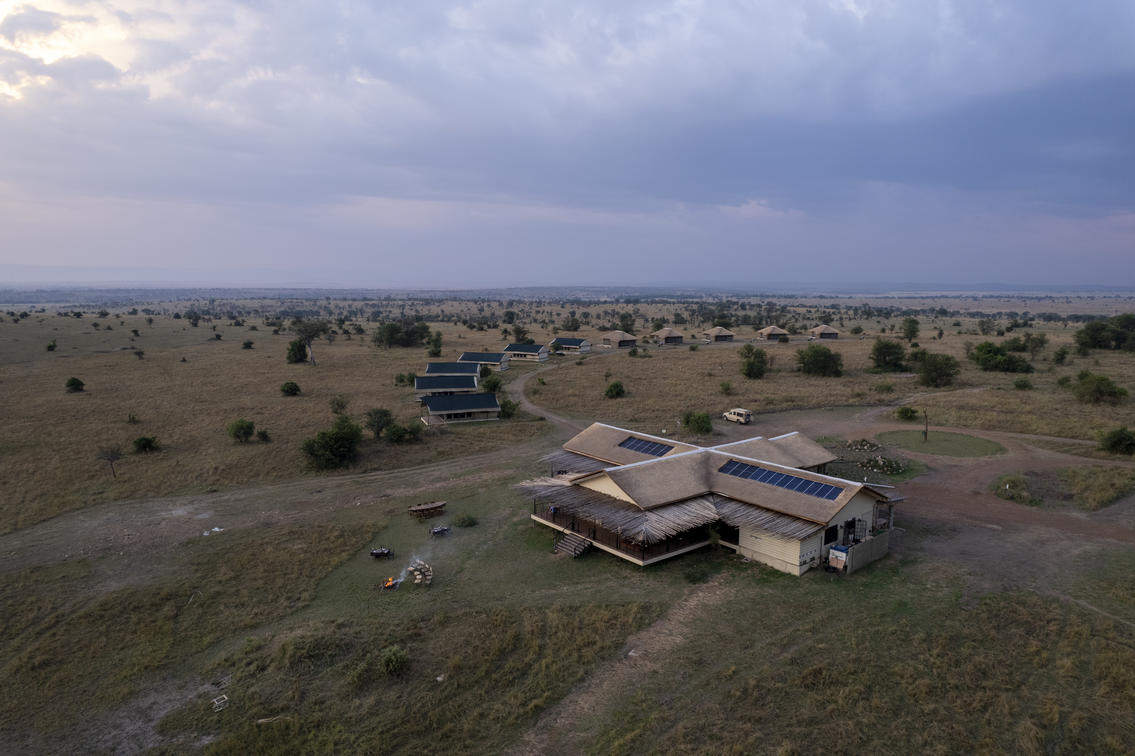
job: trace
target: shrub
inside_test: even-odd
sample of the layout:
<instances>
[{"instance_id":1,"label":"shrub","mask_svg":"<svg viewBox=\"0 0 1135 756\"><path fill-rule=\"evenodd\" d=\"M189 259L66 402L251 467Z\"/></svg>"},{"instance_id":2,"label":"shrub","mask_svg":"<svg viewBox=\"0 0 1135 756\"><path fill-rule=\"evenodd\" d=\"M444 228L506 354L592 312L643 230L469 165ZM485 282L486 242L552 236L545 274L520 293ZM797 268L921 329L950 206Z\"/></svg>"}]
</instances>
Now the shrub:
<instances>
[{"instance_id":1,"label":"shrub","mask_svg":"<svg viewBox=\"0 0 1135 756\"><path fill-rule=\"evenodd\" d=\"M256 436L259 441L263 443L267 443L271 441L271 437L267 431L262 429L256 431Z\"/></svg>"},{"instance_id":2,"label":"shrub","mask_svg":"<svg viewBox=\"0 0 1135 756\"><path fill-rule=\"evenodd\" d=\"M879 455L875 455L862 460L858 463L860 467L867 470L887 475L898 475L902 473L906 470L906 465L900 460Z\"/></svg>"},{"instance_id":3,"label":"shrub","mask_svg":"<svg viewBox=\"0 0 1135 756\"><path fill-rule=\"evenodd\" d=\"M296 339L289 342L287 347L286 358L288 363L292 364L303 363L307 361L307 349L306 344L303 339Z\"/></svg>"},{"instance_id":4,"label":"shrub","mask_svg":"<svg viewBox=\"0 0 1135 756\"><path fill-rule=\"evenodd\" d=\"M409 654L404 648L398 645L392 645L384 649L381 653L380 664L383 671L387 676L394 677L400 677L405 673L409 664Z\"/></svg>"},{"instance_id":5,"label":"shrub","mask_svg":"<svg viewBox=\"0 0 1135 756\"><path fill-rule=\"evenodd\" d=\"M84 391L84 382L76 377L70 377L65 384L66 391L70 393L75 393Z\"/></svg>"},{"instance_id":6,"label":"shrub","mask_svg":"<svg viewBox=\"0 0 1135 756\"><path fill-rule=\"evenodd\" d=\"M374 434L376 440L382 435L383 431L393 423L393 418L392 414L389 410L382 408L372 408L365 413L364 426Z\"/></svg>"},{"instance_id":7,"label":"shrub","mask_svg":"<svg viewBox=\"0 0 1135 756\"><path fill-rule=\"evenodd\" d=\"M1027 378L1022 377L1014 380L1013 387L1018 390L1029 390L1033 389L1033 383Z\"/></svg>"},{"instance_id":8,"label":"shrub","mask_svg":"<svg viewBox=\"0 0 1135 756\"><path fill-rule=\"evenodd\" d=\"M156 437L152 436L140 436L133 440L132 445L134 453L148 453L155 452L160 450L160 446Z\"/></svg>"},{"instance_id":9,"label":"shrub","mask_svg":"<svg viewBox=\"0 0 1135 756\"><path fill-rule=\"evenodd\" d=\"M684 428L693 433L700 435L705 435L713 432L712 421L708 413L691 411L685 411L681 418L681 423Z\"/></svg>"},{"instance_id":10,"label":"shrub","mask_svg":"<svg viewBox=\"0 0 1135 756\"><path fill-rule=\"evenodd\" d=\"M609 383L605 391L605 397L609 399L614 399L623 397L627 394L624 384L620 381L614 381Z\"/></svg>"},{"instance_id":11,"label":"shrub","mask_svg":"<svg viewBox=\"0 0 1135 756\"><path fill-rule=\"evenodd\" d=\"M629 358L630 357L637 357L639 353L637 346L631 348L628 353Z\"/></svg>"},{"instance_id":12,"label":"shrub","mask_svg":"<svg viewBox=\"0 0 1135 756\"><path fill-rule=\"evenodd\" d=\"M906 351L901 342L892 339L876 338L870 354L870 358L874 365L876 370L886 372L898 372L904 369L904 361L906 357Z\"/></svg>"},{"instance_id":13,"label":"shrub","mask_svg":"<svg viewBox=\"0 0 1135 756\"><path fill-rule=\"evenodd\" d=\"M136 358L140 360L144 359L145 354L144 350L138 349L133 351L133 353L136 357Z\"/></svg>"},{"instance_id":14,"label":"shrub","mask_svg":"<svg viewBox=\"0 0 1135 756\"><path fill-rule=\"evenodd\" d=\"M343 394L339 393L329 399L329 406L332 412L337 415L342 415L345 411L348 405L348 399Z\"/></svg>"},{"instance_id":15,"label":"shrub","mask_svg":"<svg viewBox=\"0 0 1135 756\"><path fill-rule=\"evenodd\" d=\"M1095 404L1104 403L1117 404L1128 395L1127 390L1114 383L1110 378L1084 370L1077 377L1077 381L1074 389L1076 397L1080 402Z\"/></svg>"},{"instance_id":16,"label":"shrub","mask_svg":"<svg viewBox=\"0 0 1135 756\"><path fill-rule=\"evenodd\" d=\"M252 438L255 431L255 425L253 421L242 419L238 419L229 424L227 429L228 435L238 443L245 443Z\"/></svg>"},{"instance_id":17,"label":"shrub","mask_svg":"<svg viewBox=\"0 0 1135 756\"><path fill-rule=\"evenodd\" d=\"M744 377L751 379L760 379L766 374L769 366L769 361L767 353L761 349L752 348L743 359L741 367L741 372Z\"/></svg>"},{"instance_id":18,"label":"shrub","mask_svg":"<svg viewBox=\"0 0 1135 756\"><path fill-rule=\"evenodd\" d=\"M285 396L295 396L300 394L301 390L298 384L292 381L289 381L282 384L280 388L281 393Z\"/></svg>"},{"instance_id":19,"label":"shrub","mask_svg":"<svg viewBox=\"0 0 1135 756\"><path fill-rule=\"evenodd\" d=\"M721 394L727 396L732 396L735 392L732 383L728 381L724 381L720 383L719 389Z\"/></svg>"},{"instance_id":20,"label":"shrub","mask_svg":"<svg viewBox=\"0 0 1135 756\"><path fill-rule=\"evenodd\" d=\"M1035 506L1041 504L1042 500L1031 493L1028 488L1027 479L1021 474L1011 474L999 478L994 484L994 494L1000 498L1026 505Z\"/></svg>"},{"instance_id":21,"label":"shrub","mask_svg":"<svg viewBox=\"0 0 1135 756\"><path fill-rule=\"evenodd\" d=\"M516 402L506 398L499 401L500 406L499 417L503 419L508 419L514 417L517 411L519 406Z\"/></svg>"},{"instance_id":22,"label":"shrub","mask_svg":"<svg viewBox=\"0 0 1135 756\"><path fill-rule=\"evenodd\" d=\"M917 364L917 371L920 385L931 387L945 387L953 384L955 378L960 372L960 365L957 359L950 355L925 353L920 355Z\"/></svg>"},{"instance_id":23,"label":"shrub","mask_svg":"<svg viewBox=\"0 0 1135 756\"><path fill-rule=\"evenodd\" d=\"M1135 454L1135 432L1129 431L1126 425L1101 434L1099 440L1099 448L1113 454L1118 454L1131 455Z\"/></svg>"},{"instance_id":24,"label":"shrub","mask_svg":"<svg viewBox=\"0 0 1135 756\"><path fill-rule=\"evenodd\" d=\"M483 380L487 378L492 375L492 368L488 365L481 365L479 371L478 375L479 379Z\"/></svg>"},{"instance_id":25,"label":"shrub","mask_svg":"<svg viewBox=\"0 0 1135 756\"><path fill-rule=\"evenodd\" d=\"M696 344L690 344L688 348L690 352L696 352L698 349L698 345Z\"/></svg>"},{"instance_id":26,"label":"shrub","mask_svg":"<svg viewBox=\"0 0 1135 756\"><path fill-rule=\"evenodd\" d=\"M1054 351L1052 358L1055 365L1063 365L1066 363L1069 352L1068 347L1063 346Z\"/></svg>"},{"instance_id":27,"label":"shrub","mask_svg":"<svg viewBox=\"0 0 1135 756\"><path fill-rule=\"evenodd\" d=\"M800 370L807 375L826 377L838 377L842 375L842 356L828 348L818 344L812 344L796 352L796 359Z\"/></svg>"},{"instance_id":28,"label":"shrub","mask_svg":"<svg viewBox=\"0 0 1135 756\"><path fill-rule=\"evenodd\" d=\"M1003 347L987 341L979 344L969 353L970 358L975 361L982 370L989 371L1028 373L1033 371L1032 365L1024 358L1016 354L1011 354Z\"/></svg>"},{"instance_id":29,"label":"shrub","mask_svg":"<svg viewBox=\"0 0 1135 756\"><path fill-rule=\"evenodd\" d=\"M349 465L357 456L357 446L362 437L362 428L343 415L338 415L330 430L320 432L313 438L305 440L301 448L314 469L335 469Z\"/></svg>"},{"instance_id":30,"label":"shrub","mask_svg":"<svg viewBox=\"0 0 1135 756\"><path fill-rule=\"evenodd\" d=\"M483 391L490 393L496 393L500 391L503 385L503 381L499 375L492 374L480 381L480 386Z\"/></svg>"},{"instance_id":31,"label":"shrub","mask_svg":"<svg viewBox=\"0 0 1135 756\"><path fill-rule=\"evenodd\" d=\"M895 416L896 414L897 419L904 421L910 421L917 420L919 416L919 412L915 407L904 406L896 409Z\"/></svg>"},{"instance_id":32,"label":"shrub","mask_svg":"<svg viewBox=\"0 0 1135 756\"><path fill-rule=\"evenodd\" d=\"M396 444L408 443L420 440L422 431L422 425L418 423L414 423L404 426L396 423L392 423L384 429L383 436L388 442Z\"/></svg>"},{"instance_id":33,"label":"shrub","mask_svg":"<svg viewBox=\"0 0 1135 756\"><path fill-rule=\"evenodd\" d=\"M478 524L478 520L473 516L469 514L464 514L457 517L454 521L455 527L466 528L475 526Z\"/></svg>"},{"instance_id":34,"label":"shrub","mask_svg":"<svg viewBox=\"0 0 1135 756\"><path fill-rule=\"evenodd\" d=\"M242 344L242 349L251 350L253 347L254 342L251 340L245 340Z\"/></svg>"}]
</instances>

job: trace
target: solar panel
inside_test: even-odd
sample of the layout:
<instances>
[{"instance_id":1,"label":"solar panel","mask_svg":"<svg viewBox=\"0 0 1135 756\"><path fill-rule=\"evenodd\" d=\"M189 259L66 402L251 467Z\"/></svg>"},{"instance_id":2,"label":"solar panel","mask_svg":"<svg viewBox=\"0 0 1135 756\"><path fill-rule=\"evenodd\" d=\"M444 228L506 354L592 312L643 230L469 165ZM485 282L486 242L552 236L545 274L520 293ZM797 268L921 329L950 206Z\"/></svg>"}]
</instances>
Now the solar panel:
<instances>
[{"instance_id":1,"label":"solar panel","mask_svg":"<svg viewBox=\"0 0 1135 756\"><path fill-rule=\"evenodd\" d=\"M674 446L628 436L619 446L637 452L653 456L660 457L673 450Z\"/></svg>"},{"instance_id":2,"label":"solar panel","mask_svg":"<svg viewBox=\"0 0 1135 756\"><path fill-rule=\"evenodd\" d=\"M736 477L775 486L806 495L831 501L837 499L844 490L840 487L735 461L730 459L718 471ZM650 442L641 442L668 449L673 448ZM628 439L619 446L628 446L628 442L636 439Z\"/></svg>"}]
</instances>

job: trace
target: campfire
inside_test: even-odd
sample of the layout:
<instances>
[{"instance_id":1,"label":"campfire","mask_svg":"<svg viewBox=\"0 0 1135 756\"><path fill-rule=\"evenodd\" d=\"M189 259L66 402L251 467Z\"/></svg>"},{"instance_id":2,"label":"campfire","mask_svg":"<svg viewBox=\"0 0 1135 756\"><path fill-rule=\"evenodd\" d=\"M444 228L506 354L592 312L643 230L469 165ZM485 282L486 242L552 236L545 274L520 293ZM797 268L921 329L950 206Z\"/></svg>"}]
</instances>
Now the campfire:
<instances>
[{"instance_id":1,"label":"campfire","mask_svg":"<svg viewBox=\"0 0 1135 756\"><path fill-rule=\"evenodd\" d=\"M382 589L387 590L393 590L398 588L401 582L402 581L394 577L388 577L381 585Z\"/></svg>"}]
</instances>

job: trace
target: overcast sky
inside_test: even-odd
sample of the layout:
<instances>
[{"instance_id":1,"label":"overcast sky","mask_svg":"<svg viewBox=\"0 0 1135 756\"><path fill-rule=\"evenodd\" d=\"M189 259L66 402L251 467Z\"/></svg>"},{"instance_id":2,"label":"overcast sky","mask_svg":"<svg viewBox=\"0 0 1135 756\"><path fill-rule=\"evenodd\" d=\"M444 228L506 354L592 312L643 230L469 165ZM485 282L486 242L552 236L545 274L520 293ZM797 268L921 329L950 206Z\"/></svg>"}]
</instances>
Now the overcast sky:
<instances>
[{"instance_id":1,"label":"overcast sky","mask_svg":"<svg viewBox=\"0 0 1135 756\"><path fill-rule=\"evenodd\" d=\"M786 281L1135 285L1135 4L1129 0L859 0L700 2L486 0L479 2L153 0L0 2L0 277L47 280L181 280L187 282L443 287L542 284L755 284Z\"/></svg>"}]
</instances>

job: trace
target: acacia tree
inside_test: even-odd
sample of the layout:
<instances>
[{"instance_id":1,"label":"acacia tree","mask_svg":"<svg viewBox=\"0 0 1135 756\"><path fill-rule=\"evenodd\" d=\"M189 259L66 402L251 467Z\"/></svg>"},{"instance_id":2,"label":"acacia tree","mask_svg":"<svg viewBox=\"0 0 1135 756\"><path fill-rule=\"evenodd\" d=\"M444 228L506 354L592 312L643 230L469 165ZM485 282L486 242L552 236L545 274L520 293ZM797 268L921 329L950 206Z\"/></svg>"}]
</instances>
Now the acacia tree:
<instances>
[{"instance_id":1,"label":"acacia tree","mask_svg":"<svg viewBox=\"0 0 1135 756\"><path fill-rule=\"evenodd\" d=\"M804 374L825 377L838 377L842 375L842 356L826 347L817 344L813 344L796 352L796 359L800 369Z\"/></svg>"},{"instance_id":2,"label":"acacia tree","mask_svg":"<svg viewBox=\"0 0 1135 756\"><path fill-rule=\"evenodd\" d=\"M918 319L911 317L907 317L902 322L902 331L903 337L907 339L908 343L911 342L918 337L920 330L920 325Z\"/></svg>"},{"instance_id":3,"label":"acacia tree","mask_svg":"<svg viewBox=\"0 0 1135 756\"><path fill-rule=\"evenodd\" d=\"M299 339L303 341L308 358L314 367L316 362L312 348L312 343L315 339L327 334L330 329L330 323L326 320L319 319L315 320L306 320L298 318L292 321L291 327Z\"/></svg>"},{"instance_id":4,"label":"acacia tree","mask_svg":"<svg viewBox=\"0 0 1135 756\"><path fill-rule=\"evenodd\" d=\"M114 464L122 458L123 454L120 446L112 446L100 448L96 456L100 460L107 461L110 467L112 473L112 477L116 479L116 472Z\"/></svg>"},{"instance_id":5,"label":"acacia tree","mask_svg":"<svg viewBox=\"0 0 1135 756\"><path fill-rule=\"evenodd\" d=\"M901 343L895 340L881 338L877 338L871 350L870 358L874 364L876 370L883 371L901 371L904 367L903 362L906 356L904 348Z\"/></svg>"}]
</instances>

